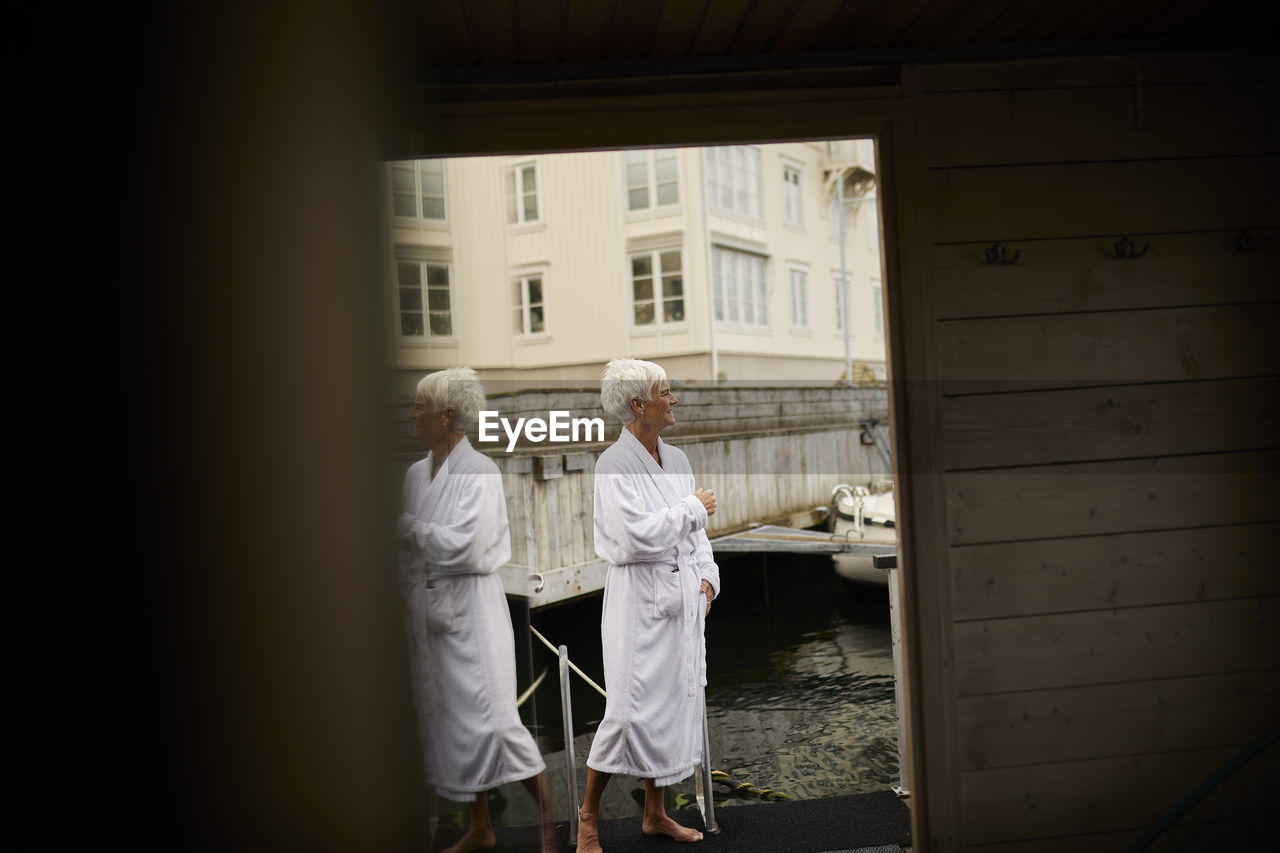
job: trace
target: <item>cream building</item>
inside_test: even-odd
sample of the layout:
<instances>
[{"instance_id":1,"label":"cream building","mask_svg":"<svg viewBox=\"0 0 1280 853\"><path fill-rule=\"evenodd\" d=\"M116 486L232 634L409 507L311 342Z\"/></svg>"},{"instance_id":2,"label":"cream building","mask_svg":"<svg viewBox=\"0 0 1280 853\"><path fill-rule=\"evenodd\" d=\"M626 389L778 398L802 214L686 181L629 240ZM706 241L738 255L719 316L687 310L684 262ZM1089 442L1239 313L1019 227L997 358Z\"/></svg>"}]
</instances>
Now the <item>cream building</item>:
<instances>
[{"instance_id":1,"label":"cream building","mask_svg":"<svg viewBox=\"0 0 1280 853\"><path fill-rule=\"evenodd\" d=\"M855 380L884 376L882 276L872 140L849 140L708 148L680 148L394 162L381 164L381 186L390 224L387 251L387 327L396 390L406 393L425 371L461 364L474 366L485 379L595 381L606 360L621 355L657 360L681 380L834 382L845 375L848 356ZM846 344L841 297L839 175L845 175L844 269L848 278L850 333Z\"/></svg>"}]
</instances>

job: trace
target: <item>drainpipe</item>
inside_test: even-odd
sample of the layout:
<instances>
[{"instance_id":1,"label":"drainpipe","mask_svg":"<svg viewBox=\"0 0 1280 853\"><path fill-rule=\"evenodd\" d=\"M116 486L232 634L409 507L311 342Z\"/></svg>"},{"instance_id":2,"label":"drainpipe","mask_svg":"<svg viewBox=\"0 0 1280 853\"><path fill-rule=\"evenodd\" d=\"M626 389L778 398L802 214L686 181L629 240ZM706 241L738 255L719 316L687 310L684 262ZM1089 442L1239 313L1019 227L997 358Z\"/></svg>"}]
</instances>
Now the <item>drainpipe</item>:
<instances>
[{"instance_id":1,"label":"drainpipe","mask_svg":"<svg viewBox=\"0 0 1280 853\"><path fill-rule=\"evenodd\" d=\"M711 381L713 387L719 382L719 360L716 340L713 283L712 254L709 214L710 204L707 194L707 186L705 170L705 148L695 149L699 158L699 172L703 205L702 223L704 234L703 246L705 257L705 282L707 286L708 332L711 363Z\"/></svg>"},{"instance_id":2,"label":"drainpipe","mask_svg":"<svg viewBox=\"0 0 1280 853\"><path fill-rule=\"evenodd\" d=\"M843 167L839 175L837 192L839 212L839 244L841 279L839 285L841 289L843 322L846 384L853 387L852 370L851 339L848 278L846 266L846 216L844 190L845 173Z\"/></svg>"}]
</instances>

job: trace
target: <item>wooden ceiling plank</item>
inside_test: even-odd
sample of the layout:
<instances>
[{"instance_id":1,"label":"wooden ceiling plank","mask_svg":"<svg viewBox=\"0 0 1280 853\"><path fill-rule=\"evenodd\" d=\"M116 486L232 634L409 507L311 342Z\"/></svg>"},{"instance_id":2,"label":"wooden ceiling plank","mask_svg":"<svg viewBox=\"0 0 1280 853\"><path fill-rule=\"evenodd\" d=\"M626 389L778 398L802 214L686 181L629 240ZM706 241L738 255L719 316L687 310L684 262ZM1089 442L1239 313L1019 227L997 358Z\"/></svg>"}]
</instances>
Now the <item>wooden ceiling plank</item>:
<instances>
[{"instance_id":1,"label":"wooden ceiling plank","mask_svg":"<svg viewBox=\"0 0 1280 853\"><path fill-rule=\"evenodd\" d=\"M1178 0L1135 0L1121 9L1116 9L1107 21L1098 27L1097 35L1102 38L1111 38L1133 35L1140 26L1175 4Z\"/></svg>"},{"instance_id":2,"label":"wooden ceiling plank","mask_svg":"<svg viewBox=\"0 0 1280 853\"><path fill-rule=\"evenodd\" d=\"M745 17L730 48L732 54L754 54L766 52L779 35L795 16L799 6L791 3L779 3L757 2L749 11Z\"/></svg>"},{"instance_id":3,"label":"wooden ceiling plank","mask_svg":"<svg viewBox=\"0 0 1280 853\"><path fill-rule=\"evenodd\" d=\"M521 63L538 64L549 64L561 59L564 31L566 23L567 0L516 0L517 4L519 28L518 58Z\"/></svg>"},{"instance_id":4,"label":"wooden ceiling plank","mask_svg":"<svg viewBox=\"0 0 1280 853\"><path fill-rule=\"evenodd\" d=\"M851 48L859 35L871 25L892 0L846 0L841 9L824 33L820 34L814 45L815 50L837 50Z\"/></svg>"},{"instance_id":5,"label":"wooden ceiling plank","mask_svg":"<svg viewBox=\"0 0 1280 853\"><path fill-rule=\"evenodd\" d=\"M1017 0L1004 0L1002 2L969 3L959 16L947 30L936 37L935 44L944 45L968 44L979 39L980 35L1001 19L1011 8L1017 4Z\"/></svg>"},{"instance_id":6,"label":"wooden ceiling plank","mask_svg":"<svg viewBox=\"0 0 1280 853\"><path fill-rule=\"evenodd\" d=\"M608 35L614 14L614 3L610 0L569 0L562 52L564 60L570 62L598 61L604 54Z\"/></svg>"},{"instance_id":7,"label":"wooden ceiling plank","mask_svg":"<svg viewBox=\"0 0 1280 853\"><path fill-rule=\"evenodd\" d=\"M937 44L939 37L951 31L959 18L967 10L987 8L1000 5L1001 0L983 0L979 2L972 0L933 0L929 7L911 23L898 40L899 44L915 46L925 46Z\"/></svg>"},{"instance_id":8,"label":"wooden ceiling plank","mask_svg":"<svg viewBox=\"0 0 1280 853\"><path fill-rule=\"evenodd\" d=\"M691 55L702 56L723 55L727 54L744 16L753 4L755 0L712 0L690 51Z\"/></svg>"},{"instance_id":9,"label":"wooden ceiling plank","mask_svg":"<svg viewBox=\"0 0 1280 853\"><path fill-rule=\"evenodd\" d=\"M689 0L689 2L665 2L649 53L655 57L672 57L688 55L704 19L711 5L711 0Z\"/></svg>"},{"instance_id":10,"label":"wooden ceiling plank","mask_svg":"<svg viewBox=\"0 0 1280 853\"><path fill-rule=\"evenodd\" d=\"M819 35L830 25L845 5L844 0L805 0L791 20L774 41L770 49L775 53L807 51L813 46Z\"/></svg>"},{"instance_id":11,"label":"wooden ceiling plank","mask_svg":"<svg viewBox=\"0 0 1280 853\"><path fill-rule=\"evenodd\" d=\"M895 46L899 39L921 14L925 13L933 0L893 0L870 25L854 41L854 48L883 48Z\"/></svg>"},{"instance_id":12,"label":"wooden ceiling plank","mask_svg":"<svg viewBox=\"0 0 1280 853\"><path fill-rule=\"evenodd\" d=\"M1117 10L1115 5L1109 0L1095 0L1092 4L1084 9L1051 36L1056 40L1080 40L1098 37L1099 33L1111 20L1115 15Z\"/></svg>"},{"instance_id":13,"label":"wooden ceiling plank","mask_svg":"<svg viewBox=\"0 0 1280 853\"><path fill-rule=\"evenodd\" d=\"M1055 2L1055 0L1017 0L974 37L973 41L981 43L998 43L1010 41L1015 35Z\"/></svg>"},{"instance_id":14,"label":"wooden ceiling plank","mask_svg":"<svg viewBox=\"0 0 1280 853\"><path fill-rule=\"evenodd\" d=\"M491 66L510 66L517 62L517 22L514 5L515 0L465 0L466 13L470 23L470 31L476 40L481 63Z\"/></svg>"},{"instance_id":15,"label":"wooden ceiling plank","mask_svg":"<svg viewBox=\"0 0 1280 853\"><path fill-rule=\"evenodd\" d=\"M648 58L663 6L650 0L615 0L616 10L609 33L605 58L615 60L642 59Z\"/></svg>"},{"instance_id":16,"label":"wooden ceiling plank","mask_svg":"<svg viewBox=\"0 0 1280 853\"><path fill-rule=\"evenodd\" d=\"M421 36L433 63L443 65L460 65L479 64L480 54L470 31L466 13L460 0L446 0L429 8L420 2L413 7L413 15L416 20L417 31Z\"/></svg>"},{"instance_id":17,"label":"wooden ceiling plank","mask_svg":"<svg viewBox=\"0 0 1280 853\"><path fill-rule=\"evenodd\" d=\"M1023 29L1016 33L1015 40L1031 42L1049 40L1059 30L1096 1L1094 0L1057 0L1028 23Z\"/></svg>"}]
</instances>

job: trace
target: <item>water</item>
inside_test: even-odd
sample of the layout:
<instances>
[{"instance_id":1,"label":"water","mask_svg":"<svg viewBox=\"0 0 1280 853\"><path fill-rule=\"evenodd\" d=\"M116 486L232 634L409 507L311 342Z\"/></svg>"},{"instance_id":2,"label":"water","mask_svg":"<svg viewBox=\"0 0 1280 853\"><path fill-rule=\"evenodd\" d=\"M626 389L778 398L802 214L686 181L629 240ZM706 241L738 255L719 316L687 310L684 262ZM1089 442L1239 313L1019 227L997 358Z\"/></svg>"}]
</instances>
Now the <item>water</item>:
<instances>
[{"instance_id":1,"label":"water","mask_svg":"<svg viewBox=\"0 0 1280 853\"><path fill-rule=\"evenodd\" d=\"M897 725L887 591L877 588L847 586L834 575L829 558L772 554L765 560L759 554L721 559L722 594L713 605L707 628L708 666L707 706L712 767L749 786L736 792L720 782L713 786L717 808L784 798L806 799L883 790L898 784ZM545 755L557 818L570 815L556 658L539 643L534 651L533 672L549 671L523 714ZM602 681L599 642L600 596L533 613L532 624L553 643L567 645L573 661L597 681ZM578 792L584 790L591 737L604 712L604 700L575 675L572 688ZM600 808L606 817L641 814L643 782L616 775L607 786ZM498 825L518 825L537 821L529 796L517 785L503 787L490 803ZM680 808L693 803L693 778L668 789L668 808ZM521 689L530 681L522 674Z\"/></svg>"}]
</instances>

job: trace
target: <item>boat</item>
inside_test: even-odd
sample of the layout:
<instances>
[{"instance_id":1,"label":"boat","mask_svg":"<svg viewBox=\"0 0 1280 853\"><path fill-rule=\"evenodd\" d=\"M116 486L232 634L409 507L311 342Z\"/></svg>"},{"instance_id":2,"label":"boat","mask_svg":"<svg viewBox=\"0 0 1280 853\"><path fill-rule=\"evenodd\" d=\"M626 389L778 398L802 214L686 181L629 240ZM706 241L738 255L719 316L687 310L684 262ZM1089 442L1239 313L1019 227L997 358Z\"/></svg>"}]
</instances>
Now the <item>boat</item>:
<instances>
[{"instance_id":1,"label":"boat","mask_svg":"<svg viewBox=\"0 0 1280 853\"><path fill-rule=\"evenodd\" d=\"M896 553L897 543L894 495L892 490L874 492L867 486L842 483L833 488L828 515L828 529L834 534L853 541L885 545L885 554ZM834 570L841 578L852 583L888 587L888 571L872 567L872 556L846 554L837 554L832 557Z\"/></svg>"}]
</instances>

